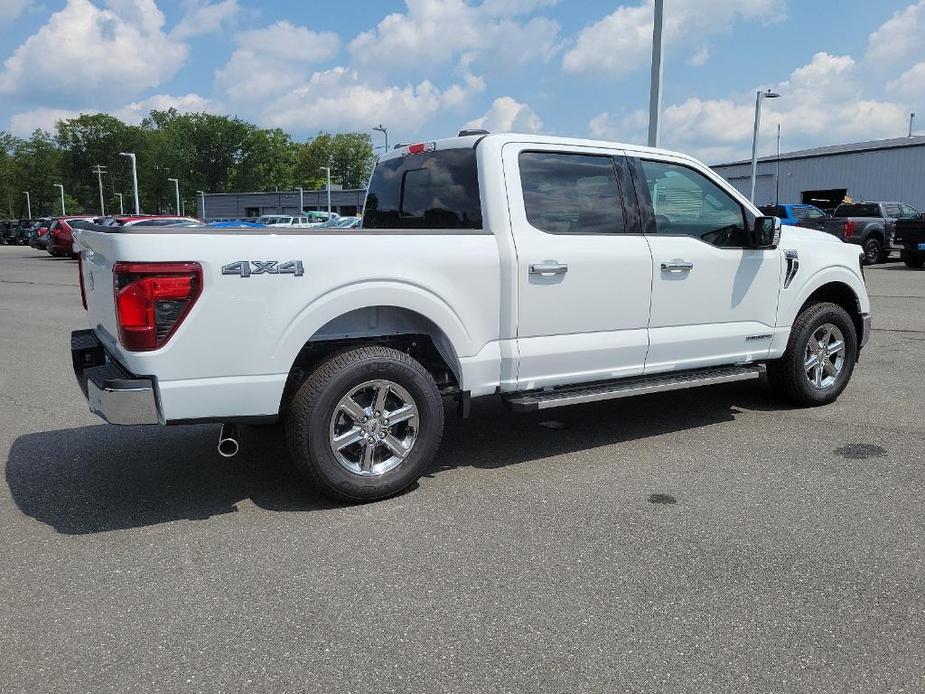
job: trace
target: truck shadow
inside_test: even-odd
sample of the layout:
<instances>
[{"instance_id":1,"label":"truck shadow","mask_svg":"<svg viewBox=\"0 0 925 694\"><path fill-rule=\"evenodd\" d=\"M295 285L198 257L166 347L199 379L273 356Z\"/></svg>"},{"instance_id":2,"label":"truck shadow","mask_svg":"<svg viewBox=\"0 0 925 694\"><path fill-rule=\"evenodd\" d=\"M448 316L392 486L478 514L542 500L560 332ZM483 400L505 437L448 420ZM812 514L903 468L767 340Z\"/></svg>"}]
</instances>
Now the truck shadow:
<instances>
[{"instance_id":1,"label":"truck shadow","mask_svg":"<svg viewBox=\"0 0 925 694\"><path fill-rule=\"evenodd\" d=\"M244 430L241 453L229 461L218 456L215 447L219 427L212 425L180 427L118 427L99 425L22 435L11 446L5 472L12 497L22 512L64 534L86 534L147 526L182 520L201 520L236 511L240 502L248 499L263 509L273 511L310 511L343 508L308 490L289 461L279 427ZM470 420L457 419L448 405L446 431L436 465L427 475L433 476L461 467L492 469L530 462L537 459L734 420L740 408L769 409L767 391L760 384L734 384L702 390L676 392L519 415L511 413L495 398L474 402ZM539 424L550 419L559 423L547 428Z\"/></svg>"}]
</instances>

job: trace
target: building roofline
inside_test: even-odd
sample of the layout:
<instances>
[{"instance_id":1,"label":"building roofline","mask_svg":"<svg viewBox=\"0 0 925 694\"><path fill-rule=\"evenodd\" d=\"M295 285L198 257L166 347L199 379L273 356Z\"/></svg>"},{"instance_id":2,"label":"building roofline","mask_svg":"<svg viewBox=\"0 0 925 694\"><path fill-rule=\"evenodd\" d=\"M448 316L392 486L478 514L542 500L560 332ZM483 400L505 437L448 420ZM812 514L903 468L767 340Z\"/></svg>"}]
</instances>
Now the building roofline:
<instances>
[{"instance_id":1,"label":"building roofline","mask_svg":"<svg viewBox=\"0 0 925 694\"><path fill-rule=\"evenodd\" d=\"M232 192L205 192L205 196L232 196L255 195L299 195L299 189L289 191L254 191ZM332 195L339 193L366 193L366 188L348 189L331 189ZM327 189L320 189L304 190L303 194L327 194Z\"/></svg>"},{"instance_id":2,"label":"building roofline","mask_svg":"<svg viewBox=\"0 0 925 694\"><path fill-rule=\"evenodd\" d=\"M916 136L869 141L839 145L831 145L780 154L780 161L814 158L844 154L889 150L925 146L925 136L915 135ZM711 168L747 165L751 163L750 159L713 164ZM777 162L777 155L771 155L758 158L759 163Z\"/></svg>"}]
</instances>

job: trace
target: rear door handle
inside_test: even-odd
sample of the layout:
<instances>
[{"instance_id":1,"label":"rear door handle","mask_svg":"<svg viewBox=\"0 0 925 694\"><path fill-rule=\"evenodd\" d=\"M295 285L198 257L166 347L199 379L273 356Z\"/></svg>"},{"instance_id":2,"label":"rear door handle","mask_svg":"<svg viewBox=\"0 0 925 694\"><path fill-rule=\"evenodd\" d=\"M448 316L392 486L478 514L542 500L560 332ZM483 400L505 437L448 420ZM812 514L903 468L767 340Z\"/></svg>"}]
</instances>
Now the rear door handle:
<instances>
[{"instance_id":1,"label":"rear door handle","mask_svg":"<svg viewBox=\"0 0 925 694\"><path fill-rule=\"evenodd\" d=\"M680 273L690 272L694 266L692 262L686 261L673 261L669 262L661 262L661 272Z\"/></svg>"},{"instance_id":2,"label":"rear door handle","mask_svg":"<svg viewBox=\"0 0 925 694\"><path fill-rule=\"evenodd\" d=\"M558 275L564 275L568 270L568 264L553 262L535 263L529 265L529 273L532 275L551 276Z\"/></svg>"}]
</instances>

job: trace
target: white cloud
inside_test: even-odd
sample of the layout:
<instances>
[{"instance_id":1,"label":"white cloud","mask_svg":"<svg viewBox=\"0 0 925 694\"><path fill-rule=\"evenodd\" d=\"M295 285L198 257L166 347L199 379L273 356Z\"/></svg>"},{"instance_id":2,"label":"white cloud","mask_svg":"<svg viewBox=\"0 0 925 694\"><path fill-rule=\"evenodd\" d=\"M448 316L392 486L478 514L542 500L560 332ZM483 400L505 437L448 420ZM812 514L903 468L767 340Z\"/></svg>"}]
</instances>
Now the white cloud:
<instances>
[{"instance_id":1,"label":"white cloud","mask_svg":"<svg viewBox=\"0 0 925 694\"><path fill-rule=\"evenodd\" d=\"M912 105L921 107L925 105L925 60L915 65L901 74L898 78L888 83L887 88L890 92L908 99Z\"/></svg>"},{"instance_id":2,"label":"white cloud","mask_svg":"<svg viewBox=\"0 0 925 694\"><path fill-rule=\"evenodd\" d=\"M10 119L9 131L13 134L22 137L27 137L38 128L50 132L54 132L54 126L57 121L80 116L80 111L52 108L40 108L34 110L13 115Z\"/></svg>"},{"instance_id":3,"label":"white cloud","mask_svg":"<svg viewBox=\"0 0 925 694\"><path fill-rule=\"evenodd\" d=\"M110 0L110 8L101 9L87 0L69 0L63 9L51 15L49 21L15 50L5 62L0 78L0 94L28 93L30 97L42 96L67 97L93 95L115 100L139 93L172 77L185 61L188 50L187 45L171 41L163 31L164 17L152 0Z\"/></svg>"},{"instance_id":4,"label":"white cloud","mask_svg":"<svg viewBox=\"0 0 925 694\"><path fill-rule=\"evenodd\" d=\"M709 61L710 52L708 47L701 47L692 54L688 60L688 63L693 66L699 67L704 65Z\"/></svg>"},{"instance_id":5,"label":"white cloud","mask_svg":"<svg viewBox=\"0 0 925 694\"><path fill-rule=\"evenodd\" d=\"M224 0L211 4L203 4L198 0L192 0L184 16L171 32L173 38L182 39L205 34L216 33L226 29L229 24L233 23L240 13L240 8L236 0Z\"/></svg>"},{"instance_id":6,"label":"white cloud","mask_svg":"<svg viewBox=\"0 0 925 694\"><path fill-rule=\"evenodd\" d=\"M504 96L495 99L488 111L481 117L472 120L465 124L464 128L482 128L494 132L512 132L535 133L541 132L543 127L542 121L529 105L519 102L508 96Z\"/></svg>"},{"instance_id":7,"label":"white cloud","mask_svg":"<svg viewBox=\"0 0 925 694\"><path fill-rule=\"evenodd\" d=\"M441 90L429 81L403 87L391 86L376 88L365 82L357 71L343 66L315 73L307 82L290 93L265 105L260 118L262 124L307 132L320 129L368 129L371 123L390 122L396 130L412 133L437 112L458 107L474 94L484 89L484 82L480 76L467 75L462 83Z\"/></svg>"},{"instance_id":8,"label":"white cloud","mask_svg":"<svg viewBox=\"0 0 925 694\"><path fill-rule=\"evenodd\" d=\"M32 0L3 0L0 4L0 26L10 23L17 19L30 4Z\"/></svg>"},{"instance_id":9,"label":"white cloud","mask_svg":"<svg viewBox=\"0 0 925 694\"><path fill-rule=\"evenodd\" d=\"M296 26L286 21L279 21L265 28L240 32L235 37L237 48L225 66L217 72L218 82L226 91L230 99L250 102L254 100L277 96L295 87L304 81L307 66L332 58L340 49L340 41L337 35L329 32L315 32L303 26Z\"/></svg>"},{"instance_id":10,"label":"white cloud","mask_svg":"<svg viewBox=\"0 0 925 694\"><path fill-rule=\"evenodd\" d=\"M189 93L184 95L176 96L165 94L154 95L143 100L130 103L113 111L113 115L128 123L139 124L153 110L165 111L172 108L182 113L203 112L218 112L222 110L220 106L211 100L195 93Z\"/></svg>"},{"instance_id":11,"label":"white cloud","mask_svg":"<svg viewBox=\"0 0 925 694\"><path fill-rule=\"evenodd\" d=\"M789 79L773 86L783 97L763 102L762 117L762 152L769 152L774 143L774 124L781 122L787 149L900 136L908 116L906 108L895 102L867 98L855 73L855 61L849 56L835 56L820 51L807 64L792 71ZM660 126L663 146L690 153L710 163L747 157L750 151L756 90L718 99L691 98L663 109ZM642 110L622 117L600 114L589 122L589 129L595 137L644 143L648 115Z\"/></svg>"},{"instance_id":12,"label":"white cloud","mask_svg":"<svg viewBox=\"0 0 925 694\"><path fill-rule=\"evenodd\" d=\"M582 30L575 44L563 57L563 66L567 72L623 76L648 65L651 57L654 9L652 0L644 0L640 5L622 5L609 15ZM777 21L785 16L784 0L674 0L666 13L663 33L665 45L669 47L684 47L707 36L729 32L736 21Z\"/></svg>"},{"instance_id":13,"label":"white cloud","mask_svg":"<svg viewBox=\"0 0 925 694\"><path fill-rule=\"evenodd\" d=\"M489 0L479 5L471 5L463 0L406 0L407 12L389 14L379 22L375 29L358 34L348 47L354 61L368 69L427 67L438 66L453 62L459 54L468 53L478 56L479 61L490 61L494 69L506 66L521 66L538 59L548 59L556 52L559 24L545 17L522 18L522 16L555 3L548 0Z\"/></svg>"},{"instance_id":14,"label":"white cloud","mask_svg":"<svg viewBox=\"0 0 925 694\"><path fill-rule=\"evenodd\" d=\"M868 37L867 58L874 63L889 65L925 54L925 0L920 0L895 13Z\"/></svg>"}]
</instances>

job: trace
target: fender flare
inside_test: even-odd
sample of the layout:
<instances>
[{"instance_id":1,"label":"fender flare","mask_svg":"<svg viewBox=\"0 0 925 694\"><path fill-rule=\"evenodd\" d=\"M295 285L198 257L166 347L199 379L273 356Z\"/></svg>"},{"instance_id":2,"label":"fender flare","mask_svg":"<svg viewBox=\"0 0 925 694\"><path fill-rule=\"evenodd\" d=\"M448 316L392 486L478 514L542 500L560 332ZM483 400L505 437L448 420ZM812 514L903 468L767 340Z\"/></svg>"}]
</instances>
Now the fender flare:
<instances>
[{"instance_id":1,"label":"fender flare","mask_svg":"<svg viewBox=\"0 0 925 694\"><path fill-rule=\"evenodd\" d=\"M384 306L406 309L426 318L442 331L459 357L469 356L478 352L481 345L474 345L469 331L454 309L441 297L428 289L408 282L395 280L373 280L348 284L335 288L316 298L297 314L281 337L273 356L273 361L288 371L301 350L321 328L331 321L352 311L371 307Z\"/></svg>"},{"instance_id":2,"label":"fender flare","mask_svg":"<svg viewBox=\"0 0 925 694\"><path fill-rule=\"evenodd\" d=\"M803 282L791 303L786 309L786 313L778 316L778 326L790 326L796 318L800 310L812 294L827 284L839 283L848 286L858 302L858 310L861 311L860 298L865 292L861 279L856 274L846 267L838 265L834 265L820 269Z\"/></svg>"}]
</instances>

